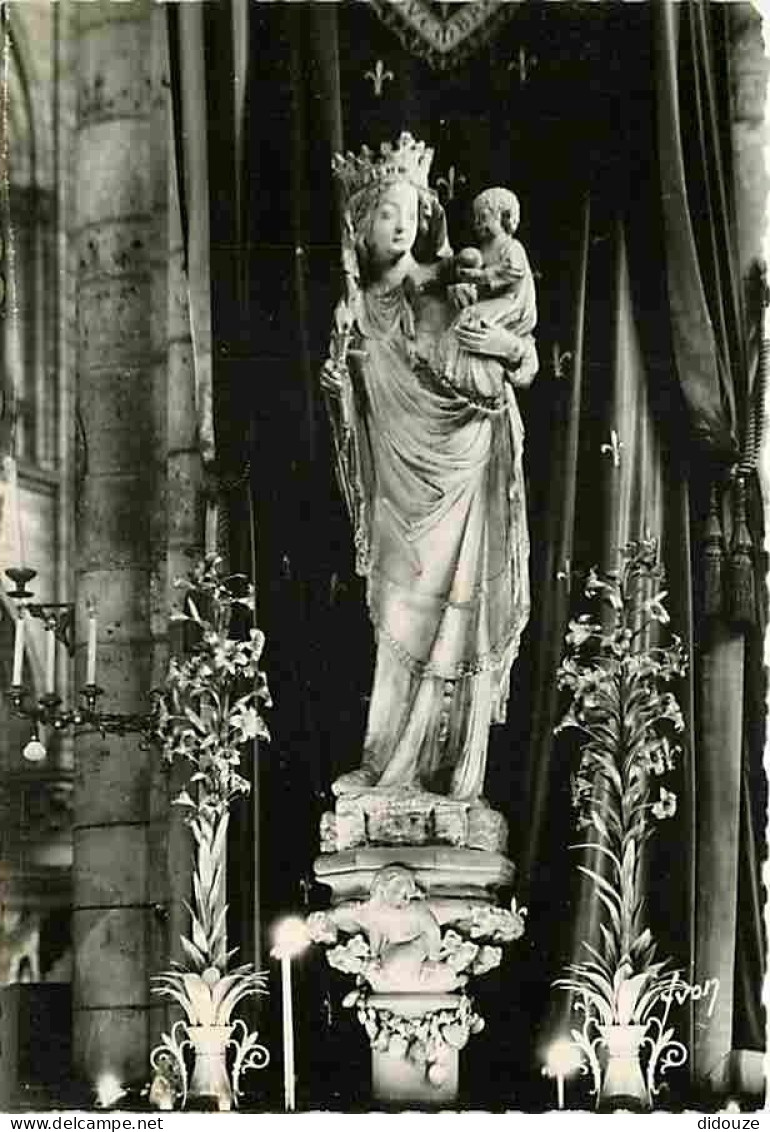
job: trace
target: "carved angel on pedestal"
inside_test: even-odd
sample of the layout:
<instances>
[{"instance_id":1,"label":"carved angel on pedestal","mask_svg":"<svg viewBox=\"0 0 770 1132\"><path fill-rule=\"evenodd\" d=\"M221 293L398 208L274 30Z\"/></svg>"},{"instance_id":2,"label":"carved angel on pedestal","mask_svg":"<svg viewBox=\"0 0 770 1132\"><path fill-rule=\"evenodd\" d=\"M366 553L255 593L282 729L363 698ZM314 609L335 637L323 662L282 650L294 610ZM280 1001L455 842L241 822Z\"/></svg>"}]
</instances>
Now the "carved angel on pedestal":
<instances>
[{"instance_id":1,"label":"carved angel on pedestal","mask_svg":"<svg viewBox=\"0 0 770 1132\"><path fill-rule=\"evenodd\" d=\"M331 966L361 977L374 992L417 992L446 993L466 986L470 974L478 975L500 964L501 948L490 942L508 942L519 938L524 930L523 912L513 904L510 911L463 898L425 898L409 868L395 863L381 868L373 879L368 901L344 903L325 912L312 913L308 919L309 933L314 942L338 946L326 953ZM339 932L352 936L346 944L338 944ZM455 925L442 934L442 926Z\"/></svg>"}]
</instances>

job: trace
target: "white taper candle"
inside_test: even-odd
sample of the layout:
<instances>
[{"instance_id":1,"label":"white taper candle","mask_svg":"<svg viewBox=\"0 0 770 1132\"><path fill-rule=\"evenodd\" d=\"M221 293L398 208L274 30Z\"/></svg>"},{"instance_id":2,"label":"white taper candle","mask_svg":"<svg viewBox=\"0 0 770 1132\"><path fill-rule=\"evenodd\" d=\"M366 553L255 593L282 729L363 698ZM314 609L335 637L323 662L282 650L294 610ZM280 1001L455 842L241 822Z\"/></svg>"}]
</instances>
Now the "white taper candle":
<instances>
[{"instance_id":1,"label":"white taper candle","mask_svg":"<svg viewBox=\"0 0 770 1132\"><path fill-rule=\"evenodd\" d=\"M25 613L23 608L19 610L15 625L14 649L12 679L12 685L18 686L22 684L25 629Z\"/></svg>"},{"instance_id":2,"label":"white taper candle","mask_svg":"<svg viewBox=\"0 0 770 1132\"><path fill-rule=\"evenodd\" d=\"M291 978L291 959L284 955L281 959L282 991L283 1053L285 1111L295 1111L295 1106L294 1034L293 1029L293 1012Z\"/></svg>"},{"instance_id":3,"label":"white taper candle","mask_svg":"<svg viewBox=\"0 0 770 1132\"><path fill-rule=\"evenodd\" d=\"M47 642L45 677L45 694L54 694L55 688L56 658L56 642L55 629L52 625L48 625L46 631L46 644Z\"/></svg>"},{"instance_id":4,"label":"white taper candle","mask_svg":"<svg viewBox=\"0 0 770 1132\"><path fill-rule=\"evenodd\" d=\"M97 638L97 616L95 607L93 603L89 603L88 610L88 633L87 654L86 685L95 685L96 681L96 660Z\"/></svg>"}]
</instances>

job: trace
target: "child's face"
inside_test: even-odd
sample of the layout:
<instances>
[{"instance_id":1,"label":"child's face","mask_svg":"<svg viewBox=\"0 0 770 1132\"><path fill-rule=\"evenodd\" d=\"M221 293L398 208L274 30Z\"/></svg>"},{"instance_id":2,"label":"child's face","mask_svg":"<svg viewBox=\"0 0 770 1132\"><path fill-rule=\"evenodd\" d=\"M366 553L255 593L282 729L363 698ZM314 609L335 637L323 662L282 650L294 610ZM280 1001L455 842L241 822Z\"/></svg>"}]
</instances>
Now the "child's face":
<instances>
[{"instance_id":1,"label":"child's face","mask_svg":"<svg viewBox=\"0 0 770 1132\"><path fill-rule=\"evenodd\" d=\"M503 229L500 212L488 204L482 203L474 206L473 223L476 236L482 243L490 241L503 233Z\"/></svg>"},{"instance_id":2,"label":"child's face","mask_svg":"<svg viewBox=\"0 0 770 1132\"><path fill-rule=\"evenodd\" d=\"M405 907L410 901L411 891L411 887L407 879L400 878L394 878L387 884L385 896L387 903L394 907Z\"/></svg>"}]
</instances>

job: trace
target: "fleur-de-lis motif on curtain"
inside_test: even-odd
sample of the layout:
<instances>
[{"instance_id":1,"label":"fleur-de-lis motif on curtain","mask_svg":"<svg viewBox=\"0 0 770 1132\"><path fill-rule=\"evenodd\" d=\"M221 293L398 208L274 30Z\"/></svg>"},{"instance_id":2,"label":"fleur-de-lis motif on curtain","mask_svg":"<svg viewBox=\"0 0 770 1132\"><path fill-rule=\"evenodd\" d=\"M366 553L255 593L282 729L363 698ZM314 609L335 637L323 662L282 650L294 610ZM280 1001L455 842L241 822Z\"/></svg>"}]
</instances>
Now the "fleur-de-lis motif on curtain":
<instances>
[{"instance_id":1,"label":"fleur-de-lis motif on curtain","mask_svg":"<svg viewBox=\"0 0 770 1132\"><path fill-rule=\"evenodd\" d=\"M565 582L570 586L572 579L572 565L571 558L567 556L561 568L556 571L556 580Z\"/></svg>"},{"instance_id":2,"label":"fleur-de-lis motif on curtain","mask_svg":"<svg viewBox=\"0 0 770 1132\"><path fill-rule=\"evenodd\" d=\"M610 441L601 445L601 450L602 454L611 455L613 466L617 468L620 466L621 458L621 452L624 446L616 430L612 429L610 433Z\"/></svg>"},{"instance_id":3,"label":"fleur-de-lis motif on curtain","mask_svg":"<svg viewBox=\"0 0 770 1132\"><path fill-rule=\"evenodd\" d=\"M372 81L374 93L376 97L381 97L384 89L384 85L386 81L393 81L395 77L393 72L385 67L383 60L378 58L373 69L367 70L365 73L364 78Z\"/></svg>"},{"instance_id":4,"label":"fleur-de-lis motif on curtain","mask_svg":"<svg viewBox=\"0 0 770 1132\"><path fill-rule=\"evenodd\" d=\"M552 358L551 358L553 374L558 379L567 378L570 374L570 365L573 356L571 351L561 351L559 342L554 342L552 348Z\"/></svg>"},{"instance_id":5,"label":"fleur-de-lis motif on curtain","mask_svg":"<svg viewBox=\"0 0 770 1132\"><path fill-rule=\"evenodd\" d=\"M515 57L510 60L506 69L511 72L516 72L521 85L525 85L529 77L530 70L537 66L538 60L536 56L528 54L525 48L521 45Z\"/></svg>"},{"instance_id":6,"label":"fleur-de-lis motif on curtain","mask_svg":"<svg viewBox=\"0 0 770 1132\"><path fill-rule=\"evenodd\" d=\"M443 190L444 201L451 201L455 199L456 193L456 188L463 184L467 184L467 178L458 172L455 165L451 165L448 170L446 177L442 176L437 177L435 183L440 196Z\"/></svg>"}]
</instances>

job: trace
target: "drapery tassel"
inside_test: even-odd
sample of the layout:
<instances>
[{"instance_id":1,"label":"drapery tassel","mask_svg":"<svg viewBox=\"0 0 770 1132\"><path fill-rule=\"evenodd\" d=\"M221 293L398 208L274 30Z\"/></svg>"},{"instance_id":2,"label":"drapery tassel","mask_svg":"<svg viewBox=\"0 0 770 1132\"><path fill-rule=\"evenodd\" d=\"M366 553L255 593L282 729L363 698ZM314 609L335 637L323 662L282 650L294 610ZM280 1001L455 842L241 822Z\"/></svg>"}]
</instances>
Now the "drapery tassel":
<instances>
[{"instance_id":1,"label":"drapery tassel","mask_svg":"<svg viewBox=\"0 0 770 1132\"><path fill-rule=\"evenodd\" d=\"M756 622L756 603L753 543L746 517L746 497L745 482L743 478L737 477L734 484L734 522L729 565L730 613L733 622L752 625Z\"/></svg>"},{"instance_id":2,"label":"drapery tassel","mask_svg":"<svg viewBox=\"0 0 770 1132\"><path fill-rule=\"evenodd\" d=\"M725 544L720 515L720 495L717 485L713 484L711 489L709 510L702 547L703 604L705 617L717 617L723 612L724 599L725 561Z\"/></svg>"},{"instance_id":3,"label":"drapery tassel","mask_svg":"<svg viewBox=\"0 0 770 1132\"><path fill-rule=\"evenodd\" d=\"M765 425L765 402L770 354L770 336L768 332L768 311L770 307L767 264L763 261L756 262L758 337L759 341L757 373L753 393L749 401L744 453L737 468L734 483L734 511L729 574L730 598L729 612L735 624L756 625L758 604L755 573L754 545L747 519L746 506L746 484L755 473Z\"/></svg>"}]
</instances>

